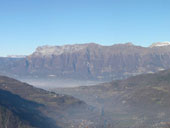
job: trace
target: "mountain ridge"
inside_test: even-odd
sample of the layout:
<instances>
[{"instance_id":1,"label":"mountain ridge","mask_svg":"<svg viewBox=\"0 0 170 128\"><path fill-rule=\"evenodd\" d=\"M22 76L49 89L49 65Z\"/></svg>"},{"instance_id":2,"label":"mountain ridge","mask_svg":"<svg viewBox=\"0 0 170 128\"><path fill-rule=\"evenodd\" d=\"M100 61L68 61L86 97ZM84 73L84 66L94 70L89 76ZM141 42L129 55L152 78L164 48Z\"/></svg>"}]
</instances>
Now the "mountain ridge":
<instances>
[{"instance_id":1,"label":"mountain ridge","mask_svg":"<svg viewBox=\"0 0 170 128\"><path fill-rule=\"evenodd\" d=\"M0 74L14 77L15 78L28 77L39 78L68 79L97 80L105 81L117 79L121 79L140 74L145 73L152 73L170 68L170 46L158 47L146 47L136 46L131 43L122 44L118 44L110 46L104 46L93 43L87 44L82 44L59 46L46 46L40 47L32 54L24 58L0 58L0 70L1 68Z\"/></svg>"}]
</instances>

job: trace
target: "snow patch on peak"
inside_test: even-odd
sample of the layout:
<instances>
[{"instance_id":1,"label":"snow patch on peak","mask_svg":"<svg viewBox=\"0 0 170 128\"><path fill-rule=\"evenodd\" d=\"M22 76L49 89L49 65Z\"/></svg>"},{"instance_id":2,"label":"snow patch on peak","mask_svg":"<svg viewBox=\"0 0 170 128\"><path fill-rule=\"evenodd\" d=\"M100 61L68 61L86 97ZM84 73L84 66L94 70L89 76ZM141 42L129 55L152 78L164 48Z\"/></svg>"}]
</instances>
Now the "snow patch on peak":
<instances>
[{"instance_id":1,"label":"snow patch on peak","mask_svg":"<svg viewBox=\"0 0 170 128\"><path fill-rule=\"evenodd\" d=\"M158 47L169 46L170 44L170 42L168 41L164 42L158 42L154 43L150 46L151 48L154 47Z\"/></svg>"}]
</instances>

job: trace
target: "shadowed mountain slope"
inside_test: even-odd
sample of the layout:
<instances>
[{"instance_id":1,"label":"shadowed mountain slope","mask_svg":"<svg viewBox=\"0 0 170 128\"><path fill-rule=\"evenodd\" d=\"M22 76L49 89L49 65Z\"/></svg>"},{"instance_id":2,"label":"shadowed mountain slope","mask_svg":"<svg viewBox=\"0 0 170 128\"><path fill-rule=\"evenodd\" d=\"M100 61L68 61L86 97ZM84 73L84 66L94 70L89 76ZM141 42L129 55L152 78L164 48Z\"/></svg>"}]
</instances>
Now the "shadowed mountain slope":
<instances>
[{"instance_id":1,"label":"shadowed mountain slope","mask_svg":"<svg viewBox=\"0 0 170 128\"><path fill-rule=\"evenodd\" d=\"M43 105L23 99L17 95L15 95L7 91L3 90L0 89L0 127L3 128L34 128L32 127L39 128L60 128L56 126L54 121L51 119L47 117L40 112L39 107L43 107Z\"/></svg>"}]
</instances>

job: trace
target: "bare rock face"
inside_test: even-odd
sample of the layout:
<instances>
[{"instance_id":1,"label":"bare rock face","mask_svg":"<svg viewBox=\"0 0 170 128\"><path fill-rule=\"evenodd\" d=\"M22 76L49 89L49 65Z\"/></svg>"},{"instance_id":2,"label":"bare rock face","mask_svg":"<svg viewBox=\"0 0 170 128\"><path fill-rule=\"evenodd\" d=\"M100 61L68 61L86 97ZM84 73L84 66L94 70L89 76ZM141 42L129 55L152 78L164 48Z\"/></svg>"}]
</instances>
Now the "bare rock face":
<instances>
[{"instance_id":1,"label":"bare rock face","mask_svg":"<svg viewBox=\"0 0 170 128\"><path fill-rule=\"evenodd\" d=\"M7 75L9 74L19 76L44 77L64 78L85 79L94 79L107 80L118 79L143 73L151 73L162 70L170 68L170 45L166 42L162 42L164 43L159 43L151 45L150 47L146 47L136 46L131 43L122 44L118 44L110 46L104 46L93 43L85 44L81 44L58 46L46 46L38 47L34 53L24 58L0 58L0 64L1 74Z\"/></svg>"}]
</instances>

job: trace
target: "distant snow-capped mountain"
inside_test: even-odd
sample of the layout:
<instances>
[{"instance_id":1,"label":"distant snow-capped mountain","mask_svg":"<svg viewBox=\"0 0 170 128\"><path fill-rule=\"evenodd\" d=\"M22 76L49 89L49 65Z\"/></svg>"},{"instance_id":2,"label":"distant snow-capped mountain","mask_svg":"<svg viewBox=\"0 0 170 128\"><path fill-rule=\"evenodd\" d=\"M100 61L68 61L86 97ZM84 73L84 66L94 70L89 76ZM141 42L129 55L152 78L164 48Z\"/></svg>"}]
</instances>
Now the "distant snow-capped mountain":
<instances>
[{"instance_id":1,"label":"distant snow-capped mountain","mask_svg":"<svg viewBox=\"0 0 170 128\"><path fill-rule=\"evenodd\" d=\"M149 47L153 48L151 47L156 47L169 46L170 44L170 42L166 41L167 42L158 42L154 43Z\"/></svg>"}]
</instances>

